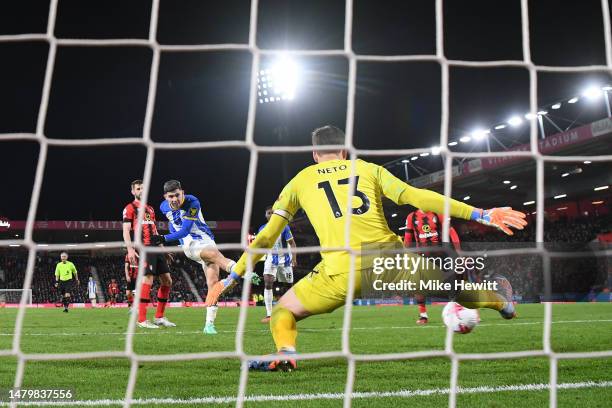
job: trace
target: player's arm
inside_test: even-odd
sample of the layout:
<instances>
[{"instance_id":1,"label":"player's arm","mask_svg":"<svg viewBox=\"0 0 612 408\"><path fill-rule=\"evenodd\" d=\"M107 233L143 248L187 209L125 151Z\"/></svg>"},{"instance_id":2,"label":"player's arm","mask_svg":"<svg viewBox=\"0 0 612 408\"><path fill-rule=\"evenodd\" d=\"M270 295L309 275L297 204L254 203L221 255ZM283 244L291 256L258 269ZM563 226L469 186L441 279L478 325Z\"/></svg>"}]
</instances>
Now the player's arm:
<instances>
[{"instance_id":1,"label":"player's arm","mask_svg":"<svg viewBox=\"0 0 612 408\"><path fill-rule=\"evenodd\" d=\"M274 212L266 226L257 235L254 241L248 247L252 249L268 249L272 247L293 216L300 207L296 192L294 191L293 180L287 184L279 196L273 207ZM262 253L255 253L249 254L245 251L237 262L233 267L229 276L215 284L212 289L208 291L205 303L206 307L216 304L220 296L232 289L237 283L239 279L245 275L247 268L247 261L250 257L251 264L251 268L266 254Z\"/></svg>"},{"instance_id":2,"label":"player's arm","mask_svg":"<svg viewBox=\"0 0 612 408\"><path fill-rule=\"evenodd\" d=\"M378 179L384 195L399 205L409 204L425 211L432 211L438 213L443 213L445 202L445 196L429 190L416 188L411 186L395 177L387 170L378 165ZM527 223L525 220L525 214L513 210L509 207L503 207L488 209L486 210L474 207L453 199L449 199L450 205L450 215L453 217L476 221L485 225L496 227L508 235L513 235L512 231L509 227L522 230Z\"/></svg>"},{"instance_id":3,"label":"player's arm","mask_svg":"<svg viewBox=\"0 0 612 408\"><path fill-rule=\"evenodd\" d=\"M257 235L254 241L248 247L252 249L268 249L272 247L288 223L288 219L280 215L275 212L271 217L269 222L267 224ZM247 252L244 252L233 269L233 273L237 275L235 278L244 276L247 269L247 260L248 256ZM266 253L253 253L250 255L251 261L251 265L255 265Z\"/></svg>"},{"instance_id":4,"label":"player's arm","mask_svg":"<svg viewBox=\"0 0 612 408\"><path fill-rule=\"evenodd\" d=\"M191 203L190 207L186 209L186 213L182 218L182 222L181 229L166 235L152 235L151 240L152 245L160 245L166 242L179 240L186 237L190 232L194 223L197 219L200 209L200 205L199 201L195 201Z\"/></svg>"},{"instance_id":5,"label":"player's arm","mask_svg":"<svg viewBox=\"0 0 612 408\"><path fill-rule=\"evenodd\" d=\"M133 245L130 234L133 220L135 215L132 206L129 206L124 209L123 214L123 218L122 231L123 239L127 249L129 261L133 263L137 262L136 258L137 258L136 252Z\"/></svg>"},{"instance_id":6,"label":"player's arm","mask_svg":"<svg viewBox=\"0 0 612 408\"><path fill-rule=\"evenodd\" d=\"M294 188L294 179L284 187L275 203L273 207L273 213L269 221L263 229L259 231L255 239L248 248L268 249L272 247L289 222L300 207L296 192ZM230 275L230 278L235 279L244 275L247 269L247 254L245 251L233 269L236 276ZM256 254L254 252L250 257L253 266L266 254L260 253Z\"/></svg>"},{"instance_id":7,"label":"player's arm","mask_svg":"<svg viewBox=\"0 0 612 408\"><path fill-rule=\"evenodd\" d=\"M291 266L296 268L297 264L297 258L295 250L297 247L297 245L291 231L288 226L286 226L283 231L283 233L288 246L288 250L290 251L291 257Z\"/></svg>"},{"instance_id":8,"label":"player's arm","mask_svg":"<svg viewBox=\"0 0 612 408\"><path fill-rule=\"evenodd\" d=\"M154 237L161 237L163 239L161 243L169 241L173 241L181 239L186 237L190 232L193 225L196 219L194 218L183 217L181 229L172 233L165 235L157 235ZM152 238L152 242L159 240L158 238L154 240Z\"/></svg>"},{"instance_id":9,"label":"player's arm","mask_svg":"<svg viewBox=\"0 0 612 408\"><path fill-rule=\"evenodd\" d=\"M55 273L55 286L57 287L59 283L60 275L60 266L59 262L56 266Z\"/></svg>"},{"instance_id":10,"label":"player's arm","mask_svg":"<svg viewBox=\"0 0 612 408\"><path fill-rule=\"evenodd\" d=\"M129 262L125 262L124 265L124 269L126 281L127 282L129 283L131 281L129 272L129 268L130 264Z\"/></svg>"}]
</instances>

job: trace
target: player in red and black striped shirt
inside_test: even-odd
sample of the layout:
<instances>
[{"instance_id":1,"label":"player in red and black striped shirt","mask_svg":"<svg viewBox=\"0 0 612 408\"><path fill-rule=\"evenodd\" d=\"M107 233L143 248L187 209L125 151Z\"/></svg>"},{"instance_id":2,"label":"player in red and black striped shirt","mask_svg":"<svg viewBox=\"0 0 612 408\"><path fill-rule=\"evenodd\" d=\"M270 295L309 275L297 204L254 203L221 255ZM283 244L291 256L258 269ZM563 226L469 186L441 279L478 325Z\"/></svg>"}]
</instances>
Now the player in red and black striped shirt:
<instances>
[{"instance_id":1,"label":"player in red and black striped shirt","mask_svg":"<svg viewBox=\"0 0 612 408\"><path fill-rule=\"evenodd\" d=\"M425 212L419 209L410 213L406 219L406 227L404 237L404 247L428 247L442 245L442 236L443 218L434 212ZM419 318L416 324L427 324L428 318L425 302L425 297L417 293L416 298L419 309ZM456 251L460 249L460 242L459 237L455 229L451 226L449 232L449 237Z\"/></svg>"},{"instance_id":2,"label":"player in red and black striped shirt","mask_svg":"<svg viewBox=\"0 0 612 408\"><path fill-rule=\"evenodd\" d=\"M141 287L138 322L138 326L144 328L159 328L159 326L172 327L177 326L164 316L172 282L169 268L165 258L162 254L151 254L146 257L144 277ZM138 223L138 210L141 205L142 180L136 180L131 183L131 190L134 200L123 209L123 236L127 249L127 259L130 265L138 264L138 255L133 246L132 231L136 230ZM151 245L151 237L158 234L155 222L155 213L153 207L146 205L142 225L142 241L144 245ZM160 285L157 295L157 306L154 323L149 322L146 318L146 310L150 300L150 293L154 276L159 276Z\"/></svg>"},{"instance_id":3,"label":"player in red and black striped shirt","mask_svg":"<svg viewBox=\"0 0 612 408\"><path fill-rule=\"evenodd\" d=\"M119 287L114 277L108 285L107 291L109 296L110 306L112 306L116 304L118 293L119 295Z\"/></svg>"}]
</instances>

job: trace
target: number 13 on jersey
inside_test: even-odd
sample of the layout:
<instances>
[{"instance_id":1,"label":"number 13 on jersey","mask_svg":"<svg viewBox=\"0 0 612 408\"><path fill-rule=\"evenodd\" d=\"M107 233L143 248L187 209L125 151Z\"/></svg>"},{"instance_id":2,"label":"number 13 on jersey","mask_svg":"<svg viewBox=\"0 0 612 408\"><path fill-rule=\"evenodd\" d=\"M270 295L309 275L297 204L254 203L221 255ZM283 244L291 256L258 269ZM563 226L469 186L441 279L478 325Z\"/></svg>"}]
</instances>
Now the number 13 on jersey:
<instances>
[{"instance_id":1,"label":"number 13 on jersey","mask_svg":"<svg viewBox=\"0 0 612 408\"><path fill-rule=\"evenodd\" d=\"M337 200L332 187L332 183L329 181L325 181L318 183L318 188L323 189L328 200L332 212L335 218L339 218L343 216L343 213ZM355 176L355 190L352 195L360 198L362 202L361 206L352 209L352 213L356 215L361 215L367 212L370 207L370 201L366 194L358 190L359 176ZM350 185L350 178L345 178L336 181L338 185Z\"/></svg>"}]
</instances>

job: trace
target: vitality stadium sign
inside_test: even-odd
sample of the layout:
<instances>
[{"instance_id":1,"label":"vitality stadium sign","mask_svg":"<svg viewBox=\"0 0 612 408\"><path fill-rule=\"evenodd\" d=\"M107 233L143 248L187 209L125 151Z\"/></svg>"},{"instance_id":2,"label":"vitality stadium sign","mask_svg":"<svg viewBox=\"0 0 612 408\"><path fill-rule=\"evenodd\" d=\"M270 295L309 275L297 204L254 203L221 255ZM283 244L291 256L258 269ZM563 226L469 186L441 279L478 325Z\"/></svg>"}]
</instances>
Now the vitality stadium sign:
<instances>
[{"instance_id":1,"label":"vitality stadium sign","mask_svg":"<svg viewBox=\"0 0 612 408\"><path fill-rule=\"evenodd\" d=\"M122 221L113 220L111 221L84 221L62 220L56 221L36 221L34 225L34 230L86 230L84 231L122 230ZM238 221L207 221L208 226L212 229L221 230L239 230L242 224ZM26 221L10 221L10 228L14 230L24 230L26 225ZM156 221L157 229L164 230L168 230L167 222L163 221Z\"/></svg>"}]
</instances>

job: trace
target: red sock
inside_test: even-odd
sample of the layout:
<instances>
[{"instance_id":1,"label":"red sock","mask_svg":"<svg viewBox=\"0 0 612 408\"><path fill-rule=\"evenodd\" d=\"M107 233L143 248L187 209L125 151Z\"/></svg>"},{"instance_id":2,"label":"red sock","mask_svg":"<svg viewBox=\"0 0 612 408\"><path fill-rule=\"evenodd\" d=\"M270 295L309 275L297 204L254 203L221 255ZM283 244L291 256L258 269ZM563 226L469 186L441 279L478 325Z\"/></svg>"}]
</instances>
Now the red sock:
<instances>
[{"instance_id":1,"label":"red sock","mask_svg":"<svg viewBox=\"0 0 612 408\"><path fill-rule=\"evenodd\" d=\"M164 314L166 306L168 300L168 296L170 292L170 286L160 286L157 295L157 308L155 316L156 318L160 318L164 316Z\"/></svg>"},{"instance_id":2,"label":"red sock","mask_svg":"<svg viewBox=\"0 0 612 408\"><path fill-rule=\"evenodd\" d=\"M139 309L139 317L137 321L142 322L146 320L146 310L150 302L150 297L151 285L149 284L143 283L141 289Z\"/></svg>"},{"instance_id":3,"label":"red sock","mask_svg":"<svg viewBox=\"0 0 612 408\"><path fill-rule=\"evenodd\" d=\"M127 299L128 307L132 307L131 306L133 302L133 295L131 291L127 296Z\"/></svg>"}]
</instances>

